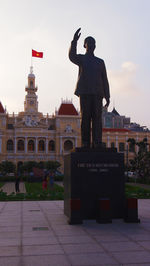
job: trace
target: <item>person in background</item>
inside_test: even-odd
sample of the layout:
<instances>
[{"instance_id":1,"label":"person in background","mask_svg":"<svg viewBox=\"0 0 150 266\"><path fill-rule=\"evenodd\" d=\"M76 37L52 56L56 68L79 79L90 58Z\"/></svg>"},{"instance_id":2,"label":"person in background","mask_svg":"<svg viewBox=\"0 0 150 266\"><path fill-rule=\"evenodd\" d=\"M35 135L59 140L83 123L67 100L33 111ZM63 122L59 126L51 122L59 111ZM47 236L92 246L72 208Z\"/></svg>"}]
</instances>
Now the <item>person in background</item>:
<instances>
[{"instance_id":1,"label":"person in background","mask_svg":"<svg viewBox=\"0 0 150 266\"><path fill-rule=\"evenodd\" d=\"M42 183L42 187L43 191L46 190L47 190L47 177L44 177L44 179Z\"/></svg>"},{"instance_id":2,"label":"person in background","mask_svg":"<svg viewBox=\"0 0 150 266\"><path fill-rule=\"evenodd\" d=\"M54 183L54 172L52 171L50 171L49 175L50 189L53 189Z\"/></svg>"},{"instance_id":3,"label":"person in background","mask_svg":"<svg viewBox=\"0 0 150 266\"><path fill-rule=\"evenodd\" d=\"M16 177L15 187L16 193L19 193L20 192L19 188L20 180L20 176L18 174Z\"/></svg>"}]
</instances>

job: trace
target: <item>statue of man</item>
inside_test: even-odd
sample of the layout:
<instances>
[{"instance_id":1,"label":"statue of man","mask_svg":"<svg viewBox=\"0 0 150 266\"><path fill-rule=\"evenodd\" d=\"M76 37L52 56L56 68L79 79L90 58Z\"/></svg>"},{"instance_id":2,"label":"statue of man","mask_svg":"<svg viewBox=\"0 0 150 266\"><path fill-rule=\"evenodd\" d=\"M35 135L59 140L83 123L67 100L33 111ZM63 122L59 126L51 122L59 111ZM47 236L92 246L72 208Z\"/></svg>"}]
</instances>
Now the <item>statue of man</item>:
<instances>
[{"instance_id":1,"label":"statue of man","mask_svg":"<svg viewBox=\"0 0 150 266\"><path fill-rule=\"evenodd\" d=\"M69 59L75 64L79 66L79 70L78 79L75 91L75 95L80 96L81 124L81 135L82 147L91 147L91 123L92 125L92 147L97 147L101 146L102 142L102 102L104 97L106 100L106 107L108 107L110 102L109 84L108 82L106 70L104 61L94 55L94 52L96 45L95 39L91 36L86 38L84 41L84 47L86 50L86 54L77 54L77 42L80 37L81 33L80 34L81 27L75 33L69 52Z\"/></svg>"}]
</instances>

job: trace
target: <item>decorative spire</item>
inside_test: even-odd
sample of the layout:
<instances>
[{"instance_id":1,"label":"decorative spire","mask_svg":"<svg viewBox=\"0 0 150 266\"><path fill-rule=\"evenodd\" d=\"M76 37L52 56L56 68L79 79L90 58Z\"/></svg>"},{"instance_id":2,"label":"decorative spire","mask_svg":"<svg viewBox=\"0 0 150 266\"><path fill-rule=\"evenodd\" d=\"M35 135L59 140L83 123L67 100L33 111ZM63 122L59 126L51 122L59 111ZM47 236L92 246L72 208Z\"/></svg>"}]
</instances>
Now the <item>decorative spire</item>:
<instances>
[{"instance_id":1,"label":"decorative spire","mask_svg":"<svg viewBox=\"0 0 150 266\"><path fill-rule=\"evenodd\" d=\"M30 69L30 74L33 74L33 66L31 66Z\"/></svg>"},{"instance_id":2,"label":"decorative spire","mask_svg":"<svg viewBox=\"0 0 150 266\"><path fill-rule=\"evenodd\" d=\"M115 109L115 100L113 100L113 109Z\"/></svg>"}]
</instances>

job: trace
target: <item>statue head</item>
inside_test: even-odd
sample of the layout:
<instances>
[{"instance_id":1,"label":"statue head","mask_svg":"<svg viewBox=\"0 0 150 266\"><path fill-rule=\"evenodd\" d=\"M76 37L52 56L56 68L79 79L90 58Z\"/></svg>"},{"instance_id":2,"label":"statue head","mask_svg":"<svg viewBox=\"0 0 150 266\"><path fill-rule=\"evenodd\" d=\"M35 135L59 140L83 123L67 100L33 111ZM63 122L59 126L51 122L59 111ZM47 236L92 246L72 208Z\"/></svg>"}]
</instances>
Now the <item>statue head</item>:
<instances>
[{"instance_id":1,"label":"statue head","mask_svg":"<svg viewBox=\"0 0 150 266\"><path fill-rule=\"evenodd\" d=\"M94 38L90 36L88 37L84 40L84 48L86 48L86 51L89 52L94 52L96 46L96 42Z\"/></svg>"}]
</instances>

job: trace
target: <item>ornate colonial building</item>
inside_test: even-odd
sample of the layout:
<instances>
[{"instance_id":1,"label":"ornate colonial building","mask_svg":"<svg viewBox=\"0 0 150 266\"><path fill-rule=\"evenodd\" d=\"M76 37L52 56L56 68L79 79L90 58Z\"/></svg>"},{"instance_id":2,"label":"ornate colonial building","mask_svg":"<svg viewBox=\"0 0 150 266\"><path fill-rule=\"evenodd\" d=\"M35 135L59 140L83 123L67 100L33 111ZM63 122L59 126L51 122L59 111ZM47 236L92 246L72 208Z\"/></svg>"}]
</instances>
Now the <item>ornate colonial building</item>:
<instances>
[{"instance_id":1,"label":"ornate colonial building","mask_svg":"<svg viewBox=\"0 0 150 266\"><path fill-rule=\"evenodd\" d=\"M24 111L17 114L18 115L13 114L11 115L6 112L0 102L0 161L7 160L13 161L17 164L26 161L41 161L56 160L60 162L63 170L63 155L73 148L80 145L80 116L79 114L71 102L62 102L60 107L58 111L52 116L48 115L44 115L38 111L38 102L36 93L38 88L35 85L35 76L31 67L30 73L28 76L28 85L25 89L26 93L24 104Z\"/></svg>"},{"instance_id":2,"label":"ornate colonial building","mask_svg":"<svg viewBox=\"0 0 150 266\"><path fill-rule=\"evenodd\" d=\"M37 88L35 85L35 76L31 67L28 77L28 85L25 89L26 93L24 104L24 111L17 114L10 115L4 109L2 103L0 103L0 161L8 160L13 162L17 165L25 161L41 161L56 160L61 163L61 169L63 172L63 161L64 155L74 148L81 145L80 132L80 115L74 106L71 101L62 101L61 105L54 115L44 115L38 111ZM126 118L125 116L120 116L114 108L112 112L109 112L105 109L103 113L103 141L107 147L116 147L119 152L124 152L126 161L134 156L134 152L128 145L127 138L134 138L138 141L143 140L146 136L150 144L150 131L134 131L129 129L130 122L130 118Z\"/></svg>"}]
</instances>

